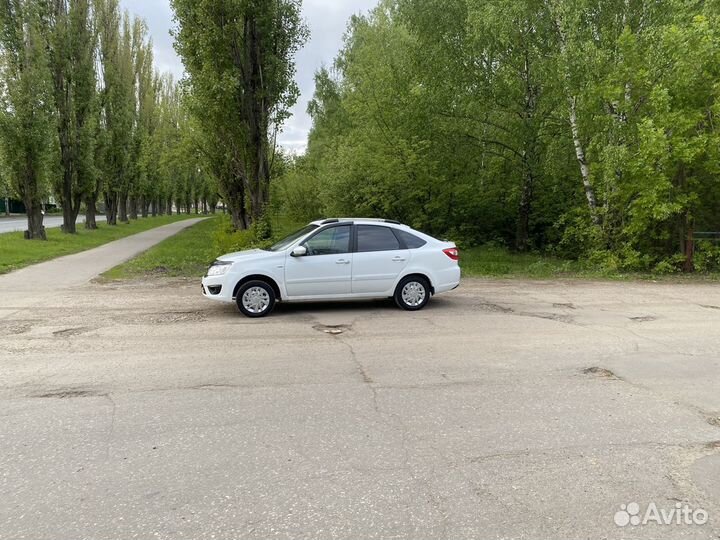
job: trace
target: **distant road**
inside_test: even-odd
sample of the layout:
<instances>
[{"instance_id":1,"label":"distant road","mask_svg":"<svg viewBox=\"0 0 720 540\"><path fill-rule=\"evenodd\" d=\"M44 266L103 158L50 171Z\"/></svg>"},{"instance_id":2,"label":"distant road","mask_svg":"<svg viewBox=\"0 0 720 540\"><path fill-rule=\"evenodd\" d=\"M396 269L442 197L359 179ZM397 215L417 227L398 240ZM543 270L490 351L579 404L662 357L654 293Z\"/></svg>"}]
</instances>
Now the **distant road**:
<instances>
[{"instance_id":1,"label":"distant road","mask_svg":"<svg viewBox=\"0 0 720 540\"><path fill-rule=\"evenodd\" d=\"M25 231L27 228L27 218L16 216L8 218L0 218L0 233L17 232ZM60 216L45 216L44 221L45 228L55 228L60 227L63 223L63 218ZM98 215L95 220L98 222L105 222L107 217ZM79 216L77 222L82 224L86 221L84 216Z\"/></svg>"}]
</instances>

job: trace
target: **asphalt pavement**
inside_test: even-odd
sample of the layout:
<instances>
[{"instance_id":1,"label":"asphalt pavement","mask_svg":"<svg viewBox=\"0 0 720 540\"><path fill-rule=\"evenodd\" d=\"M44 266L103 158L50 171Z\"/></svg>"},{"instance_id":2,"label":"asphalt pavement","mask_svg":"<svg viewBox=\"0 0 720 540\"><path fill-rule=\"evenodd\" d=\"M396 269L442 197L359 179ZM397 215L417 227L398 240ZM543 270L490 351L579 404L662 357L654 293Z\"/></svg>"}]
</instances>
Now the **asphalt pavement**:
<instances>
[{"instance_id":1,"label":"asphalt pavement","mask_svg":"<svg viewBox=\"0 0 720 540\"><path fill-rule=\"evenodd\" d=\"M0 277L0 539L117 538L199 539L280 538L469 538L718 539L720 527L720 287L714 283L647 283L466 280L458 291L435 298L424 312L405 313L388 302L281 305L269 319L249 321L231 306L213 304L201 298L199 281L158 279L120 283L89 282L92 275L151 242L148 238L116 256L111 249ZM707 513L707 524L633 524L653 506L667 515L678 506Z\"/></svg>"},{"instance_id":2,"label":"asphalt pavement","mask_svg":"<svg viewBox=\"0 0 720 540\"><path fill-rule=\"evenodd\" d=\"M5 217L0 216L0 234L11 232L21 232L27 230L27 217L15 216ZM63 220L62 216L52 215L45 215L43 222L46 228L58 228L63 224ZM97 223L106 221L106 217L99 214L96 218ZM80 224L85 224L85 216L78 216L77 223Z\"/></svg>"}]
</instances>

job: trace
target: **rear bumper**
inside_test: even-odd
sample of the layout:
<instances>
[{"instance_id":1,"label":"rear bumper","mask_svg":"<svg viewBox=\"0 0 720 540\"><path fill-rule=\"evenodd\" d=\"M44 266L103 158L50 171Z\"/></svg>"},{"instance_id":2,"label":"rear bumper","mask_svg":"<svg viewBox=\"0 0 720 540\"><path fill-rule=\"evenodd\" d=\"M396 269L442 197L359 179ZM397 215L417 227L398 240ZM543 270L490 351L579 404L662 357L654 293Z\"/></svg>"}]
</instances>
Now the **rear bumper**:
<instances>
[{"instance_id":1,"label":"rear bumper","mask_svg":"<svg viewBox=\"0 0 720 540\"><path fill-rule=\"evenodd\" d=\"M461 270L459 266L455 266L438 272L436 276L436 283L434 287L435 291L435 294L451 291L459 287L461 276Z\"/></svg>"}]
</instances>

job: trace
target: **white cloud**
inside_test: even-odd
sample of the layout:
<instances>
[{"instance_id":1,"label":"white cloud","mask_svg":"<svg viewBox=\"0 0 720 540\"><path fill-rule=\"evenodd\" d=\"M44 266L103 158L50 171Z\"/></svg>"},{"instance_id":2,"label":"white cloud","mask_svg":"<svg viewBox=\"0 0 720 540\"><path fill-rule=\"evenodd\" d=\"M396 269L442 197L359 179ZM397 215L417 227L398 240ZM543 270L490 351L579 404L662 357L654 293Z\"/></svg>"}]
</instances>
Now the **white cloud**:
<instances>
[{"instance_id":1,"label":"white cloud","mask_svg":"<svg viewBox=\"0 0 720 540\"><path fill-rule=\"evenodd\" d=\"M347 22L352 15L369 10L376 5L377 0L303 0L303 15L310 29L311 34L308 44L297 56L297 81L301 91L301 95L290 119L278 139L281 145L289 151L297 153L305 151L305 144L312 123L306 112L307 104L312 97L314 89L314 74L323 65L330 66L342 45L342 39L347 27ZM178 80L185 71L173 48L173 40L170 34L173 23L169 0L121 0L122 7L146 20L154 43L156 64L160 70L172 72Z\"/></svg>"}]
</instances>

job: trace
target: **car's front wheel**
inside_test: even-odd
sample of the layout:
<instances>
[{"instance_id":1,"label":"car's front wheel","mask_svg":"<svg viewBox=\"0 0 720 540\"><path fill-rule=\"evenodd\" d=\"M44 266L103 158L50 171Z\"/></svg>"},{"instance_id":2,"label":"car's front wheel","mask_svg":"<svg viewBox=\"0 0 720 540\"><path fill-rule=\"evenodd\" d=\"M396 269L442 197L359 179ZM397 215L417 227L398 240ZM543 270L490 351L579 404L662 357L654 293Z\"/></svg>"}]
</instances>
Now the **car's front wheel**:
<instances>
[{"instance_id":1,"label":"car's front wheel","mask_svg":"<svg viewBox=\"0 0 720 540\"><path fill-rule=\"evenodd\" d=\"M411 276L402 280L397 287L394 297L396 304L401 308L408 311L417 311L422 309L426 306L430 299L431 293L430 284L425 278L417 276Z\"/></svg>"},{"instance_id":2,"label":"car's front wheel","mask_svg":"<svg viewBox=\"0 0 720 540\"><path fill-rule=\"evenodd\" d=\"M272 286L263 281L251 281L242 285L237 292L236 301L238 307L241 312L248 317L254 318L258 318L266 316L270 314L274 308L276 301L276 296Z\"/></svg>"}]
</instances>

